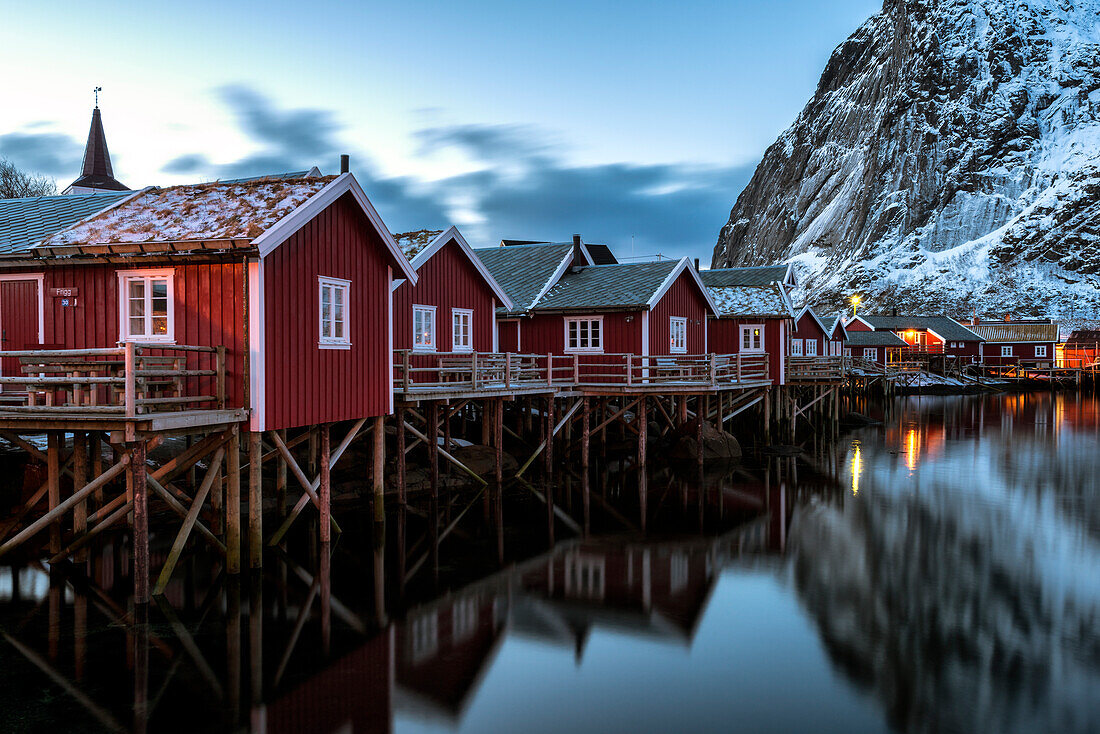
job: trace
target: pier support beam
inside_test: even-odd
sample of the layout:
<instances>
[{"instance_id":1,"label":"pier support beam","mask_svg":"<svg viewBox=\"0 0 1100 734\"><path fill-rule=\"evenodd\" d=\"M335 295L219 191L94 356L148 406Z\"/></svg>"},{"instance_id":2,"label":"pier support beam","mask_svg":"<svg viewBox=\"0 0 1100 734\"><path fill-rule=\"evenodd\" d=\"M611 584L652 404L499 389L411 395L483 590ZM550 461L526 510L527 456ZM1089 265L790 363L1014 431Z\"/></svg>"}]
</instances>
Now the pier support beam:
<instances>
[{"instance_id":1,"label":"pier support beam","mask_svg":"<svg viewBox=\"0 0 1100 734\"><path fill-rule=\"evenodd\" d=\"M127 474L133 505L133 552L134 598L135 604L144 605L150 601L149 568L148 508L146 478L146 441L133 442L130 447L131 458Z\"/></svg>"},{"instance_id":2,"label":"pier support beam","mask_svg":"<svg viewBox=\"0 0 1100 734\"><path fill-rule=\"evenodd\" d=\"M262 463L261 432L249 432L248 440L249 450L249 493L248 502L249 524L249 563L251 568L258 569L262 567L262 552L263 540L262 517Z\"/></svg>"},{"instance_id":3,"label":"pier support beam","mask_svg":"<svg viewBox=\"0 0 1100 734\"><path fill-rule=\"evenodd\" d=\"M322 554L327 555L329 545L331 541L331 477L330 473L331 441L329 424L320 424L319 449L319 478L318 491L320 518L320 541L322 545Z\"/></svg>"},{"instance_id":4,"label":"pier support beam","mask_svg":"<svg viewBox=\"0 0 1100 734\"><path fill-rule=\"evenodd\" d=\"M398 489L398 505L404 507L406 503L406 457L405 438L406 434L405 423L405 410L404 406L398 406L395 412L397 474L396 478Z\"/></svg>"},{"instance_id":5,"label":"pier support beam","mask_svg":"<svg viewBox=\"0 0 1100 734\"><path fill-rule=\"evenodd\" d=\"M47 488L48 510L54 510L60 502L60 484L61 478L60 457L60 446L64 434L52 430L47 436ZM49 550L51 554L57 554L61 549L61 529L59 520L55 520L50 526L49 535Z\"/></svg>"},{"instance_id":6,"label":"pier support beam","mask_svg":"<svg viewBox=\"0 0 1100 734\"><path fill-rule=\"evenodd\" d=\"M383 522L385 518L384 499L384 473L385 451L385 432L384 417L375 417L373 429L373 468L372 481L374 512L374 521Z\"/></svg>"},{"instance_id":7,"label":"pier support beam","mask_svg":"<svg viewBox=\"0 0 1100 734\"><path fill-rule=\"evenodd\" d=\"M234 426L228 444L226 495L225 500L226 528L227 570L228 574L239 574L241 569L241 533L240 492L241 488L240 465L240 429Z\"/></svg>"}]
</instances>

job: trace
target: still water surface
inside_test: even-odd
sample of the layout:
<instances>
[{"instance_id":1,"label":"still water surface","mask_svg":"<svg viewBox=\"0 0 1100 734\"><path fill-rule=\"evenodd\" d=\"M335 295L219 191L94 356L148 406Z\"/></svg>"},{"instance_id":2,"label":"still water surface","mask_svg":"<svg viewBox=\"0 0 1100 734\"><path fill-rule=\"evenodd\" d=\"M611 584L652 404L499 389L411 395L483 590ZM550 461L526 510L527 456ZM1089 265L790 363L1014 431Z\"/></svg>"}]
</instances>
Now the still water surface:
<instances>
[{"instance_id":1,"label":"still water surface","mask_svg":"<svg viewBox=\"0 0 1100 734\"><path fill-rule=\"evenodd\" d=\"M468 492L444 498L434 533L427 505L390 515L384 528L374 528L349 508L340 519L346 530L327 562L305 533L267 559L263 574L231 583L198 556L141 625L134 625L125 548L108 546L86 569L25 568L0 580L0 729L16 731L521 732L877 732L1083 732L1100 730L1100 506L1098 404L1091 397L1036 395L975 398L909 398L869 411L884 422L808 446L802 458L756 458L727 473L695 477L693 469L657 469L647 478L643 502L635 474L608 470L593 477L587 537L579 477L557 481L557 505L568 518L555 521L551 545L545 507L523 486L508 488L498 525L493 508Z\"/></svg>"}]
</instances>

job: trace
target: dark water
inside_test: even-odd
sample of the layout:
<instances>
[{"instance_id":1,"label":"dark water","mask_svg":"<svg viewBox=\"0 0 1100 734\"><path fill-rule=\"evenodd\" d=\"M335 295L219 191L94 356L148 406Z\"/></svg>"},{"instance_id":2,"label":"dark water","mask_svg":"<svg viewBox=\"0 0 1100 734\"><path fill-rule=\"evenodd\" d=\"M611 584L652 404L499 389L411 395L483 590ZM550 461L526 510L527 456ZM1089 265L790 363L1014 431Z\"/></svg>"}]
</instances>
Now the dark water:
<instances>
[{"instance_id":1,"label":"dark water","mask_svg":"<svg viewBox=\"0 0 1100 734\"><path fill-rule=\"evenodd\" d=\"M191 557L145 621L132 607L124 539L98 553L87 568L26 568L0 576L0 731L47 731L596 732L739 731L764 732L1083 732L1100 730L1100 506L1098 404L1090 397L1035 395L982 398L913 398L870 410L885 423L842 435L838 441L809 440L801 458L750 459L739 469L699 478L692 467L650 473L643 501L635 474L612 465L593 476L587 521L580 478L558 480L553 545L545 507L525 485L508 488L497 524L496 508L469 490L443 496L435 529L427 502L390 514L383 529L350 505L337 515L346 530L326 560L304 530L266 558L264 572L230 582L207 557Z\"/></svg>"}]
</instances>

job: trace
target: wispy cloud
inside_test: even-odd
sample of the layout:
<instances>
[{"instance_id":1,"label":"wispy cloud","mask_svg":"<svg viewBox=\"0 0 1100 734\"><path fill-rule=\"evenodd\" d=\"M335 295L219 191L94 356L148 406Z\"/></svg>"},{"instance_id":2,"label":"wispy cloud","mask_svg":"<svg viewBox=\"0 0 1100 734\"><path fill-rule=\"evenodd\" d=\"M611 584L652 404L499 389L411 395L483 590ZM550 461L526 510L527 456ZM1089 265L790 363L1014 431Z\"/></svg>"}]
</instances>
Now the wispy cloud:
<instances>
[{"instance_id":1,"label":"wispy cloud","mask_svg":"<svg viewBox=\"0 0 1100 734\"><path fill-rule=\"evenodd\" d=\"M60 133L50 133L13 132L0 135L0 156L9 159L18 167L24 170L61 179L65 183L78 177L82 162L84 144L71 137ZM35 124L36 128L43 125Z\"/></svg>"}]
</instances>

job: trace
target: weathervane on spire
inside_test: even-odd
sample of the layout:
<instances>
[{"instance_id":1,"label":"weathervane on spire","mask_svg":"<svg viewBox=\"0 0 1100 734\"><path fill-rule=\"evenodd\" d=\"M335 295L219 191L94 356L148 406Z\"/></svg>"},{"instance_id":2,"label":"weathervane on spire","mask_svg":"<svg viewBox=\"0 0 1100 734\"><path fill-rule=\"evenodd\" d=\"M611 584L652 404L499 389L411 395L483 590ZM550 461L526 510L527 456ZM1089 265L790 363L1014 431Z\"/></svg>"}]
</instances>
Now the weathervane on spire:
<instances>
[{"instance_id":1,"label":"weathervane on spire","mask_svg":"<svg viewBox=\"0 0 1100 734\"><path fill-rule=\"evenodd\" d=\"M101 86L97 86L94 88L95 102L95 106L98 107L98 93L103 90Z\"/></svg>"}]
</instances>

